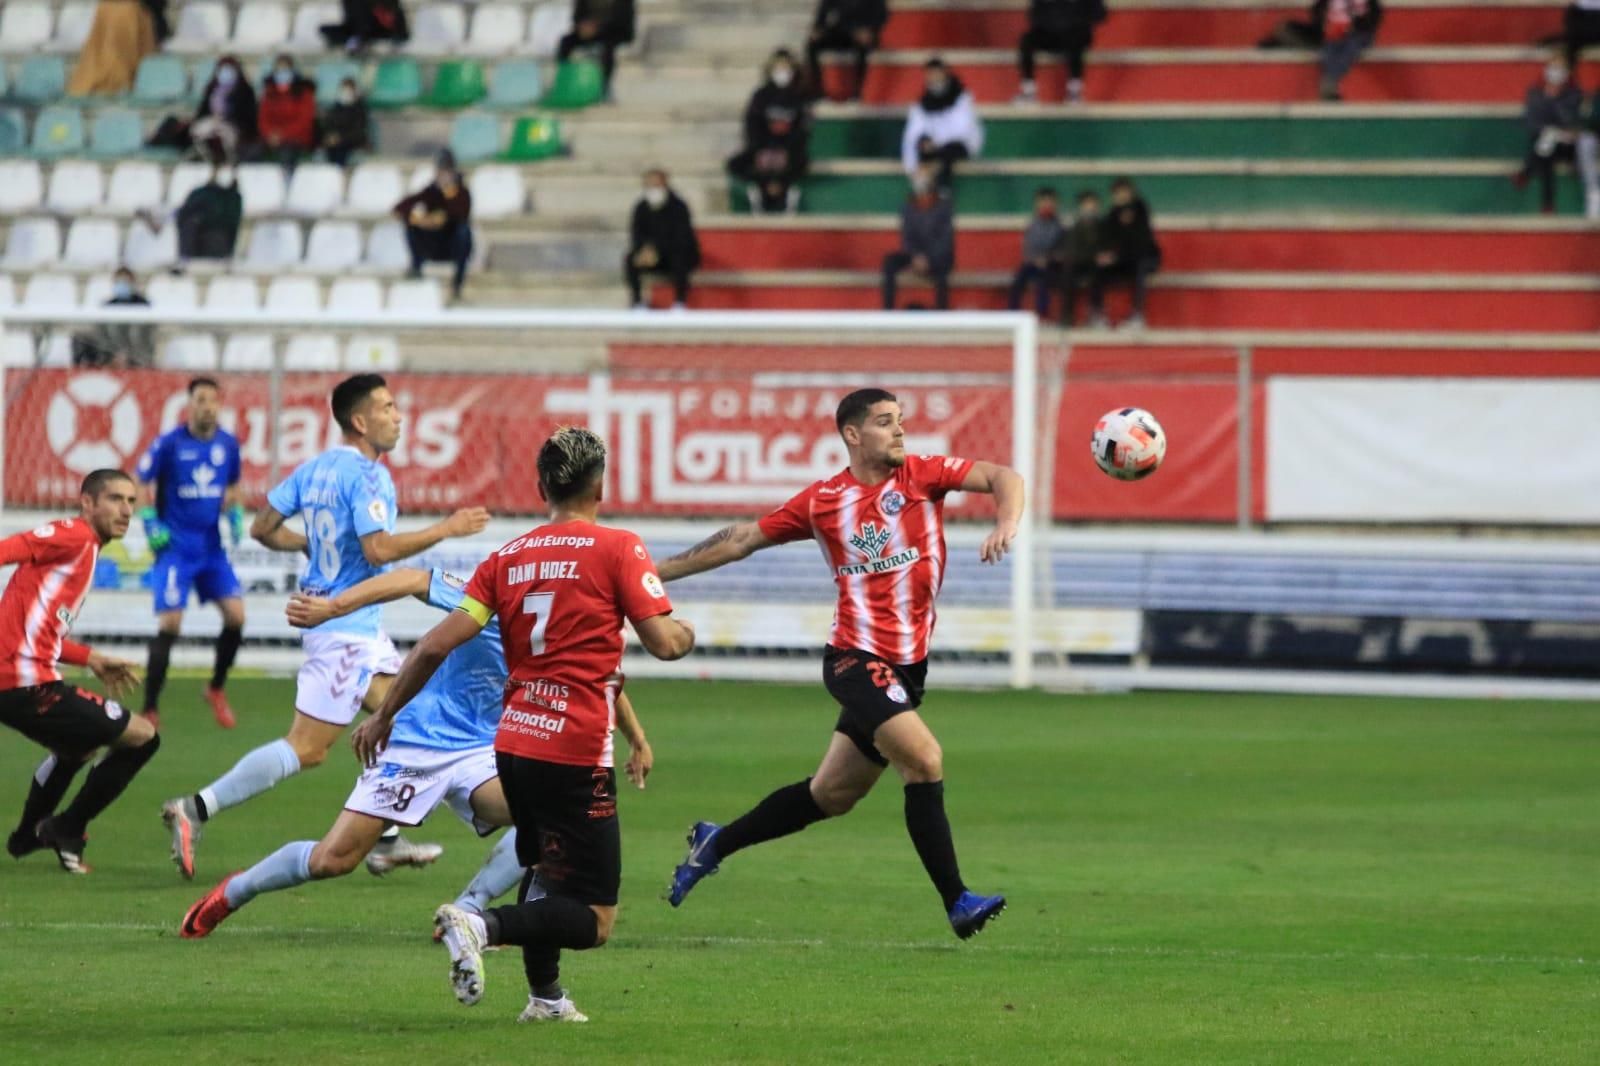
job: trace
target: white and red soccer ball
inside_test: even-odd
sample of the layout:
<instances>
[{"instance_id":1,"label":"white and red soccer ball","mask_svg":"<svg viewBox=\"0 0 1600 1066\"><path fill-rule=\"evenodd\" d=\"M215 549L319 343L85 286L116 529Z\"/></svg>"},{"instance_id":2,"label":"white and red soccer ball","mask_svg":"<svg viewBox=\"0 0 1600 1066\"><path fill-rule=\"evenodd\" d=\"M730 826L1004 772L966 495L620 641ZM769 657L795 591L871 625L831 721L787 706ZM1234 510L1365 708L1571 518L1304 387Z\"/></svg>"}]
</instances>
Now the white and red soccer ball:
<instances>
[{"instance_id":1,"label":"white and red soccer ball","mask_svg":"<svg viewBox=\"0 0 1600 1066\"><path fill-rule=\"evenodd\" d=\"M1119 480L1134 481L1148 476L1160 466L1166 453L1167 437L1159 422L1147 411L1134 407L1124 407L1106 413L1096 424L1090 441L1094 461L1104 473Z\"/></svg>"}]
</instances>

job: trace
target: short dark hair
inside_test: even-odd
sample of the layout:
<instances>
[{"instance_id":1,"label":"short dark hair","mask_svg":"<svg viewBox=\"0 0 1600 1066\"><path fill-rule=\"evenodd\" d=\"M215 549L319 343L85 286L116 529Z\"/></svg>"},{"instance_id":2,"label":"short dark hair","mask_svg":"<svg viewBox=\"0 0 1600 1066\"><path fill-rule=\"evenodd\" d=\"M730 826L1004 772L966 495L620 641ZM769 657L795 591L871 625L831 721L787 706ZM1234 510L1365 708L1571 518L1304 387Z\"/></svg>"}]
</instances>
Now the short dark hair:
<instances>
[{"instance_id":1,"label":"short dark hair","mask_svg":"<svg viewBox=\"0 0 1600 1066\"><path fill-rule=\"evenodd\" d=\"M197 389L204 387L209 387L220 391L220 384L215 378L208 376L198 376L191 379L187 386L187 393L192 396Z\"/></svg>"},{"instance_id":2,"label":"short dark hair","mask_svg":"<svg viewBox=\"0 0 1600 1066\"><path fill-rule=\"evenodd\" d=\"M606 451L604 441L590 429L577 426L566 426L559 429L541 446L536 462L540 483L548 501L555 504L564 503L591 489L605 471Z\"/></svg>"},{"instance_id":3,"label":"short dark hair","mask_svg":"<svg viewBox=\"0 0 1600 1066\"><path fill-rule=\"evenodd\" d=\"M864 388L853 391L841 400L836 411L836 427L841 432L848 425L860 426L867 416L872 406L882 402L898 402L897 397L892 393L880 388Z\"/></svg>"},{"instance_id":4,"label":"short dark hair","mask_svg":"<svg viewBox=\"0 0 1600 1066\"><path fill-rule=\"evenodd\" d=\"M1076 199L1079 204L1083 203L1090 200L1099 200L1099 195L1093 190L1085 190L1078 191Z\"/></svg>"},{"instance_id":5,"label":"short dark hair","mask_svg":"<svg viewBox=\"0 0 1600 1066\"><path fill-rule=\"evenodd\" d=\"M1054 187L1046 186L1042 186L1036 189L1035 196L1036 199L1040 198L1059 199L1057 191Z\"/></svg>"},{"instance_id":6,"label":"short dark hair","mask_svg":"<svg viewBox=\"0 0 1600 1066\"><path fill-rule=\"evenodd\" d=\"M1133 180L1127 176L1118 176L1111 184L1111 188L1114 190L1121 188L1125 188L1131 190L1135 188Z\"/></svg>"},{"instance_id":7,"label":"short dark hair","mask_svg":"<svg viewBox=\"0 0 1600 1066\"><path fill-rule=\"evenodd\" d=\"M347 433L354 432L353 416L375 390L388 386L384 376L374 373L355 374L339 383L333 391L331 399L332 414L341 429Z\"/></svg>"},{"instance_id":8,"label":"short dark hair","mask_svg":"<svg viewBox=\"0 0 1600 1066\"><path fill-rule=\"evenodd\" d=\"M944 70L948 69L944 60L941 57L935 56L928 59L923 66L925 70L937 69Z\"/></svg>"},{"instance_id":9,"label":"short dark hair","mask_svg":"<svg viewBox=\"0 0 1600 1066\"><path fill-rule=\"evenodd\" d=\"M130 475L120 469L108 468L102 468L90 472L83 480L80 487L80 494L97 498L110 483L117 481L126 481L132 483L133 479Z\"/></svg>"}]
</instances>

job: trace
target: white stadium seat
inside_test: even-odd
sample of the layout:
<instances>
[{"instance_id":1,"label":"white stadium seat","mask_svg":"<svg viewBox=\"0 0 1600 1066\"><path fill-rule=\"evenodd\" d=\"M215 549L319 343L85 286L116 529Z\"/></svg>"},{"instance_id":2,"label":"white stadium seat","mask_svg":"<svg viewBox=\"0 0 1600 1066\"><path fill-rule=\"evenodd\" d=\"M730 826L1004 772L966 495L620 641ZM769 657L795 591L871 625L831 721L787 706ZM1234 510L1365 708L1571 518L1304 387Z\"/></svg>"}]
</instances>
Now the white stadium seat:
<instances>
[{"instance_id":1,"label":"white stadium seat","mask_svg":"<svg viewBox=\"0 0 1600 1066\"><path fill-rule=\"evenodd\" d=\"M243 204L243 211L246 216L258 216L277 213L283 210L286 193L286 183L283 168L277 164L263 163L241 164L237 169L237 181Z\"/></svg>"},{"instance_id":2,"label":"white stadium seat","mask_svg":"<svg viewBox=\"0 0 1600 1066\"><path fill-rule=\"evenodd\" d=\"M344 348L344 369L352 371L375 371L398 370L400 366L400 354L398 342L393 336L356 335L349 338Z\"/></svg>"},{"instance_id":3,"label":"white stadium seat","mask_svg":"<svg viewBox=\"0 0 1600 1066\"><path fill-rule=\"evenodd\" d=\"M165 312L184 312L196 310L199 306L198 287L193 278L159 275L151 277L144 293L153 307Z\"/></svg>"},{"instance_id":4,"label":"white stadium seat","mask_svg":"<svg viewBox=\"0 0 1600 1066\"><path fill-rule=\"evenodd\" d=\"M46 196L46 205L49 210L66 215L75 215L100 208L104 198L104 178L100 168L96 163L70 160L57 163L52 172Z\"/></svg>"},{"instance_id":5,"label":"white stadium seat","mask_svg":"<svg viewBox=\"0 0 1600 1066\"><path fill-rule=\"evenodd\" d=\"M240 6L232 38L232 49L245 53L255 53L277 50L285 46L290 36L290 19L287 5L269 0L248 0Z\"/></svg>"},{"instance_id":6,"label":"white stadium seat","mask_svg":"<svg viewBox=\"0 0 1600 1066\"><path fill-rule=\"evenodd\" d=\"M78 219L72 223L67 236L63 260L65 265L79 269L116 266L119 262L122 242L119 223L108 219Z\"/></svg>"},{"instance_id":7,"label":"white stadium seat","mask_svg":"<svg viewBox=\"0 0 1600 1066\"><path fill-rule=\"evenodd\" d=\"M88 278L84 282L81 299L81 307L86 308L96 308L106 305L112 298L112 280L110 274L100 274Z\"/></svg>"},{"instance_id":8,"label":"white stadium seat","mask_svg":"<svg viewBox=\"0 0 1600 1066\"><path fill-rule=\"evenodd\" d=\"M10 275L0 274L0 310L2 310L16 306L16 294L14 282ZM376 281L370 284L376 285Z\"/></svg>"},{"instance_id":9,"label":"white stadium seat","mask_svg":"<svg viewBox=\"0 0 1600 1066\"><path fill-rule=\"evenodd\" d=\"M337 338L331 334L296 334L289 339L284 354L284 369L300 371L324 371L340 369L341 353Z\"/></svg>"},{"instance_id":10,"label":"white stadium seat","mask_svg":"<svg viewBox=\"0 0 1600 1066\"><path fill-rule=\"evenodd\" d=\"M472 199L472 212L475 217L490 219L503 218L523 214L527 205L527 190L521 171L517 167L502 165L485 165L472 172L469 186Z\"/></svg>"},{"instance_id":11,"label":"white stadium seat","mask_svg":"<svg viewBox=\"0 0 1600 1066\"><path fill-rule=\"evenodd\" d=\"M108 181L105 207L111 214L130 215L139 211L159 209L162 203L163 173L160 164L145 160L122 160L115 165Z\"/></svg>"},{"instance_id":12,"label":"white stadium seat","mask_svg":"<svg viewBox=\"0 0 1600 1066\"><path fill-rule=\"evenodd\" d=\"M411 37L406 50L412 54L431 55L444 55L458 51L465 38L466 20L463 6L452 3L423 3L415 9L410 21Z\"/></svg>"},{"instance_id":13,"label":"white stadium seat","mask_svg":"<svg viewBox=\"0 0 1600 1066\"><path fill-rule=\"evenodd\" d=\"M320 51L326 48L326 43L320 33L321 26L341 23L342 19L342 5L336 0L323 0L319 2L301 4L296 10L287 47L290 52L299 53Z\"/></svg>"},{"instance_id":14,"label":"white stadium seat","mask_svg":"<svg viewBox=\"0 0 1600 1066\"><path fill-rule=\"evenodd\" d=\"M321 311L320 285L314 278L301 276L286 276L272 279L267 288L264 310L268 312L295 314L315 314Z\"/></svg>"},{"instance_id":15,"label":"white stadium seat","mask_svg":"<svg viewBox=\"0 0 1600 1066\"><path fill-rule=\"evenodd\" d=\"M224 276L213 279L208 286L204 306L206 310L240 314L258 311L260 307L258 285L254 279L234 276Z\"/></svg>"},{"instance_id":16,"label":"white stadium seat","mask_svg":"<svg viewBox=\"0 0 1600 1066\"><path fill-rule=\"evenodd\" d=\"M178 163L172 168L165 203L169 209L177 209L194 189L206 183L209 178L212 169L209 164L194 162Z\"/></svg>"},{"instance_id":17,"label":"white stadium seat","mask_svg":"<svg viewBox=\"0 0 1600 1066\"><path fill-rule=\"evenodd\" d=\"M76 280L66 275L43 273L38 273L29 278L23 289L21 306L33 309L76 309L78 305L78 288Z\"/></svg>"},{"instance_id":18,"label":"white stadium seat","mask_svg":"<svg viewBox=\"0 0 1600 1066\"><path fill-rule=\"evenodd\" d=\"M304 217L321 218L337 211L344 200L345 180L343 169L332 164L308 162L297 166L288 184L286 196L286 208L289 213Z\"/></svg>"},{"instance_id":19,"label":"white stadium seat","mask_svg":"<svg viewBox=\"0 0 1600 1066\"><path fill-rule=\"evenodd\" d=\"M229 13L227 4L212 0L184 3L179 9L173 35L164 46L167 51L186 53L222 53L229 36Z\"/></svg>"},{"instance_id":20,"label":"white stadium seat","mask_svg":"<svg viewBox=\"0 0 1600 1066\"><path fill-rule=\"evenodd\" d=\"M59 10L54 34L50 46L52 51L77 53L81 49L87 38L93 23L97 4L92 0L68 0Z\"/></svg>"},{"instance_id":21,"label":"white stadium seat","mask_svg":"<svg viewBox=\"0 0 1600 1066\"><path fill-rule=\"evenodd\" d=\"M19 369L30 368L35 365L34 347L31 334L21 330L7 330L0 333L0 364L7 369Z\"/></svg>"},{"instance_id":22,"label":"white stadium seat","mask_svg":"<svg viewBox=\"0 0 1600 1066\"><path fill-rule=\"evenodd\" d=\"M355 314L379 314L383 308L383 289L380 282L372 278L352 277L342 277L335 280L330 287L326 309L331 313Z\"/></svg>"},{"instance_id":23,"label":"white stadium seat","mask_svg":"<svg viewBox=\"0 0 1600 1066\"><path fill-rule=\"evenodd\" d=\"M416 166L410 173L406 186L406 193L410 194L418 192L434 181L438 167L433 163L427 163Z\"/></svg>"},{"instance_id":24,"label":"white stadium seat","mask_svg":"<svg viewBox=\"0 0 1600 1066\"><path fill-rule=\"evenodd\" d=\"M158 230L154 231L141 219L135 219L130 225L123 249L122 262L135 272L147 272L166 269L175 266L178 261L177 233L175 223L168 221Z\"/></svg>"},{"instance_id":25,"label":"white stadium seat","mask_svg":"<svg viewBox=\"0 0 1600 1066\"><path fill-rule=\"evenodd\" d=\"M10 269L32 269L57 262L61 255L61 232L59 224L54 218L32 217L18 219L12 222L7 240L4 259L0 261L0 266Z\"/></svg>"},{"instance_id":26,"label":"white stadium seat","mask_svg":"<svg viewBox=\"0 0 1600 1066\"><path fill-rule=\"evenodd\" d=\"M473 14L470 33L463 49L468 54L489 56L507 54L521 47L527 22L521 5L509 3L484 3L477 6Z\"/></svg>"},{"instance_id":27,"label":"white stadium seat","mask_svg":"<svg viewBox=\"0 0 1600 1066\"><path fill-rule=\"evenodd\" d=\"M215 370L218 363L218 353L216 339L210 334L185 334L179 333L169 338L164 347L160 361L162 367L168 369L192 371Z\"/></svg>"},{"instance_id":28,"label":"white stadium seat","mask_svg":"<svg viewBox=\"0 0 1600 1066\"><path fill-rule=\"evenodd\" d=\"M375 224L368 233L364 261L366 268L384 271L399 271L410 267L410 256L403 227L397 220Z\"/></svg>"},{"instance_id":29,"label":"white stadium seat","mask_svg":"<svg viewBox=\"0 0 1600 1066\"><path fill-rule=\"evenodd\" d=\"M551 0L537 7L530 19L528 37L529 52L535 57L546 58L555 56L560 40L572 30L572 4L559 0Z\"/></svg>"},{"instance_id":30,"label":"white stadium seat","mask_svg":"<svg viewBox=\"0 0 1600 1066\"><path fill-rule=\"evenodd\" d=\"M319 272L343 272L359 265L361 257L361 237L360 228L355 222L322 220L312 224L306 247L304 265L307 269Z\"/></svg>"},{"instance_id":31,"label":"white stadium seat","mask_svg":"<svg viewBox=\"0 0 1600 1066\"><path fill-rule=\"evenodd\" d=\"M266 272L274 272L298 266L302 257L303 247L300 225L296 222L279 220L257 222L252 226L249 242L241 264L248 269Z\"/></svg>"},{"instance_id":32,"label":"white stadium seat","mask_svg":"<svg viewBox=\"0 0 1600 1066\"><path fill-rule=\"evenodd\" d=\"M51 39L52 19L52 6L43 0L9 0L0 7L0 51L16 54L29 53L37 50Z\"/></svg>"},{"instance_id":33,"label":"white stadium seat","mask_svg":"<svg viewBox=\"0 0 1600 1066\"><path fill-rule=\"evenodd\" d=\"M37 209L43 201L43 176L38 162L33 160L0 160L0 214L12 215Z\"/></svg>"},{"instance_id":34,"label":"white stadium seat","mask_svg":"<svg viewBox=\"0 0 1600 1066\"><path fill-rule=\"evenodd\" d=\"M440 287L437 282L429 279L394 282L390 287L388 295L388 312L393 313L414 313L425 314L441 311L443 303Z\"/></svg>"},{"instance_id":35,"label":"white stadium seat","mask_svg":"<svg viewBox=\"0 0 1600 1066\"><path fill-rule=\"evenodd\" d=\"M271 334L250 332L229 334L222 351L221 360L223 369L236 371L253 370L270 370L275 360L275 342Z\"/></svg>"},{"instance_id":36,"label":"white stadium seat","mask_svg":"<svg viewBox=\"0 0 1600 1066\"><path fill-rule=\"evenodd\" d=\"M386 216L404 195L401 172L397 166L388 163L366 162L357 165L350 174L344 213L360 216Z\"/></svg>"}]
</instances>

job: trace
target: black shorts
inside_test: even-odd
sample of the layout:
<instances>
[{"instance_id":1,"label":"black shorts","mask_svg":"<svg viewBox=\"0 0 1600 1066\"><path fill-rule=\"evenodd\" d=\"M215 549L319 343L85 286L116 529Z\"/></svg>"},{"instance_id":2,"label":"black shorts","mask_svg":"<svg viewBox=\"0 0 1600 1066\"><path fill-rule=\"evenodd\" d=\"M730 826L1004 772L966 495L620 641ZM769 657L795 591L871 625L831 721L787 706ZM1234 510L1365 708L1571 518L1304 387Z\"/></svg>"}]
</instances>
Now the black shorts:
<instances>
[{"instance_id":1,"label":"black shorts","mask_svg":"<svg viewBox=\"0 0 1600 1066\"><path fill-rule=\"evenodd\" d=\"M131 716L118 702L61 681L0 692L0 721L51 751L68 756L83 757L118 740L128 726Z\"/></svg>"},{"instance_id":2,"label":"black shorts","mask_svg":"<svg viewBox=\"0 0 1600 1066\"><path fill-rule=\"evenodd\" d=\"M842 707L836 730L852 741L865 757L882 767L889 762L874 745L873 737L880 726L896 715L919 707L923 698L927 667L926 659L907 665L894 664L869 653L853 649L841 649L828 645L823 658L823 680L828 692Z\"/></svg>"},{"instance_id":3,"label":"black shorts","mask_svg":"<svg viewBox=\"0 0 1600 1066\"><path fill-rule=\"evenodd\" d=\"M613 768L566 765L497 752L496 759L499 777L517 833L518 861L524 866L539 865L541 881L552 895L566 896L588 905L616 906L621 872L620 828L617 814L615 773Z\"/></svg>"}]
</instances>

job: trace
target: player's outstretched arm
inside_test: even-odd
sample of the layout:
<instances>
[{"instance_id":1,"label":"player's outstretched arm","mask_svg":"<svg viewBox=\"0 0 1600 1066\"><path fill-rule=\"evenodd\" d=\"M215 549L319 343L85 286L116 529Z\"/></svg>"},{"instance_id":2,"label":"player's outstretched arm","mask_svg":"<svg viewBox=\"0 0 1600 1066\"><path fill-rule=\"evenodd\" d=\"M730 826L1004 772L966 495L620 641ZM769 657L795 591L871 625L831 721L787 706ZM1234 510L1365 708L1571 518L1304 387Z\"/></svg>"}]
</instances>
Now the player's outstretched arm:
<instances>
[{"instance_id":1,"label":"player's outstretched arm","mask_svg":"<svg viewBox=\"0 0 1600 1066\"><path fill-rule=\"evenodd\" d=\"M1008 467L984 461L975 461L961 485L961 490L991 494L995 497L996 511L995 528L985 539L980 547L980 561L987 563L998 563L1007 553L1018 532L1025 505L1025 485L1022 477Z\"/></svg>"},{"instance_id":2,"label":"player's outstretched arm","mask_svg":"<svg viewBox=\"0 0 1600 1066\"><path fill-rule=\"evenodd\" d=\"M657 567L659 576L664 583L713 569L747 557L754 552L775 543L765 536L757 522L749 521L728 526L690 548L659 563Z\"/></svg>"},{"instance_id":3,"label":"player's outstretched arm","mask_svg":"<svg viewBox=\"0 0 1600 1066\"><path fill-rule=\"evenodd\" d=\"M635 631L647 652L659 660L672 661L686 656L693 649L695 636L693 626L664 613L633 622Z\"/></svg>"},{"instance_id":4,"label":"player's outstretched arm","mask_svg":"<svg viewBox=\"0 0 1600 1066\"><path fill-rule=\"evenodd\" d=\"M450 652L478 635L490 615L469 598L462 607L452 612L424 635L411 650L391 684L379 708L351 734L352 747L364 766L370 768L376 765L377 756L386 745L396 715L411 701L438 669ZM476 613L470 613L468 606L479 607L485 618L481 621Z\"/></svg>"},{"instance_id":5,"label":"player's outstretched arm","mask_svg":"<svg viewBox=\"0 0 1600 1066\"><path fill-rule=\"evenodd\" d=\"M307 596L298 592L292 594L285 609L286 619L296 628L313 628L333 618L341 617L366 606L394 601L410 596L426 598L431 580L430 571L413 568L401 568L368 579L332 597Z\"/></svg>"},{"instance_id":6,"label":"player's outstretched arm","mask_svg":"<svg viewBox=\"0 0 1600 1066\"><path fill-rule=\"evenodd\" d=\"M647 778L653 766L653 753L628 696L623 692L619 692L616 699L616 723L618 730L622 732L630 747L630 756L625 766L627 777L642 791L645 787Z\"/></svg>"},{"instance_id":7,"label":"player's outstretched arm","mask_svg":"<svg viewBox=\"0 0 1600 1066\"><path fill-rule=\"evenodd\" d=\"M251 526L250 532L251 538L274 551L305 553L308 541L304 535L286 525L287 516L268 505L257 512Z\"/></svg>"},{"instance_id":8,"label":"player's outstretched arm","mask_svg":"<svg viewBox=\"0 0 1600 1066\"><path fill-rule=\"evenodd\" d=\"M433 547L445 539L472 536L482 531L488 523L489 513L484 507L459 509L447 518L424 529L405 533L373 532L361 538L362 552L370 564L378 566L408 558Z\"/></svg>"}]
</instances>

